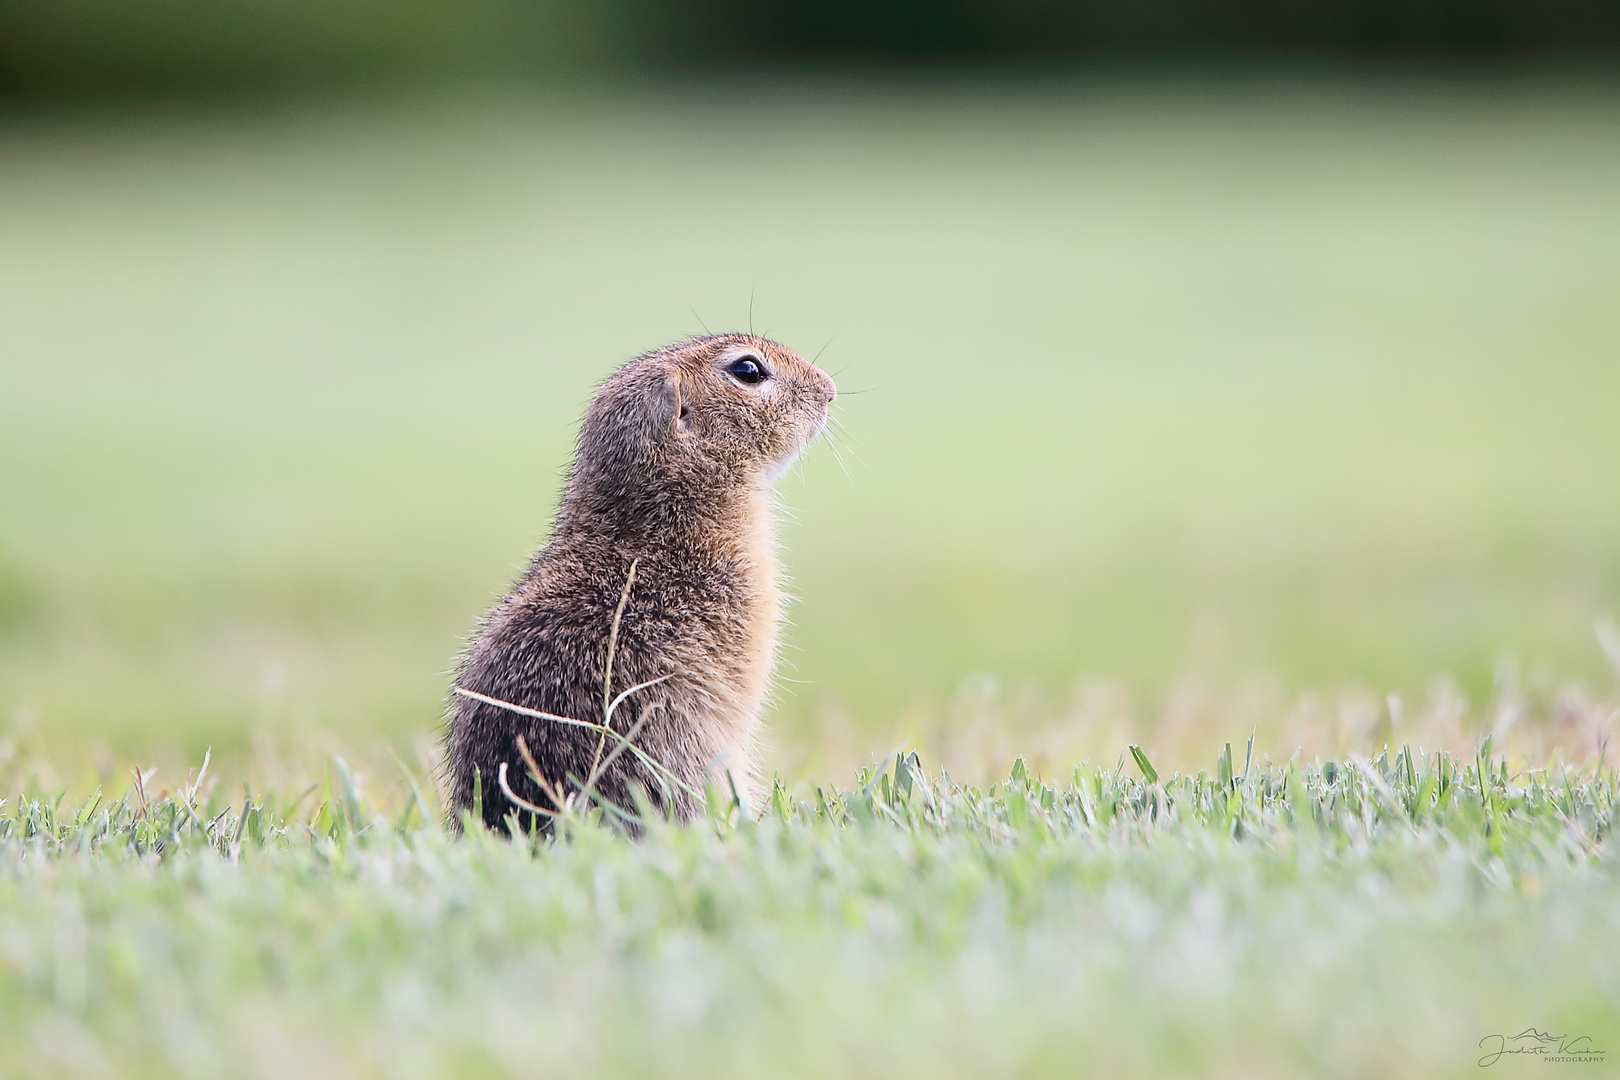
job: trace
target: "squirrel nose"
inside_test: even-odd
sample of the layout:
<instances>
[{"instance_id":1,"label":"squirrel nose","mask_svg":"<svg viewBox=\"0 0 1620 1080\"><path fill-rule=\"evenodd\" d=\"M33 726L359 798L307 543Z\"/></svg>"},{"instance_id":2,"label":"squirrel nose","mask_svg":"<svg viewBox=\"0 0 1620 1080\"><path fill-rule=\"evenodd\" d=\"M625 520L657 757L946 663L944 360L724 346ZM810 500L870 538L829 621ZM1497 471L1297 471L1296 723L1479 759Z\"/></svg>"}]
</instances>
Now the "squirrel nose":
<instances>
[{"instance_id":1,"label":"squirrel nose","mask_svg":"<svg viewBox=\"0 0 1620 1080\"><path fill-rule=\"evenodd\" d=\"M820 388L826 403L830 404L837 398L837 388L832 378L823 374L821 379Z\"/></svg>"}]
</instances>

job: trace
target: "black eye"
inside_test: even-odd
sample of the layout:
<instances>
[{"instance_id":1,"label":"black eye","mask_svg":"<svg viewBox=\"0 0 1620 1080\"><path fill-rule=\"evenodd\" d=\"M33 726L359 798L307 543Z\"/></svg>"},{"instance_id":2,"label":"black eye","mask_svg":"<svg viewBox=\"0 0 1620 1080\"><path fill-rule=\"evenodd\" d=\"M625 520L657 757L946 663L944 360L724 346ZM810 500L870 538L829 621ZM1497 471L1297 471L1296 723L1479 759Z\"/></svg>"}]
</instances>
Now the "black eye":
<instances>
[{"instance_id":1,"label":"black eye","mask_svg":"<svg viewBox=\"0 0 1620 1080\"><path fill-rule=\"evenodd\" d=\"M739 381L746 384L756 384L765 380L769 375L757 359L745 356L734 361L727 370L735 378Z\"/></svg>"}]
</instances>

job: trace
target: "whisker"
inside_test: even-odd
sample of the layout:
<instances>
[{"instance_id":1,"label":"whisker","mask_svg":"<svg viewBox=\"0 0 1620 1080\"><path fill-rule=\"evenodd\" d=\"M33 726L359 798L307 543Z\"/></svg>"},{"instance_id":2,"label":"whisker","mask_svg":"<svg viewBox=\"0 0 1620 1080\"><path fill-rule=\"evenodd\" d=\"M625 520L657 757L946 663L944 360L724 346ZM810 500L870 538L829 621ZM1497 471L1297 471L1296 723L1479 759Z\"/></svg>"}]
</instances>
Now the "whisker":
<instances>
[{"instance_id":1,"label":"whisker","mask_svg":"<svg viewBox=\"0 0 1620 1080\"><path fill-rule=\"evenodd\" d=\"M837 443L832 435L835 430L831 425L823 428L823 435L827 436L826 441L836 461L847 480L852 481L852 477ZM829 414L829 420L833 419Z\"/></svg>"},{"instance_id":2,"label":"whisker","mask_svg":"<svg viewBox=\"0 0 1620 1080\"><path fill-rule=\"evenodd\" d=\"M832 422L830 429L844 442L846 448L854 455L858 457L859 442L852 437L838 418L829 414L829 418Z\"/></svg>"},{"instance_id":3,"label":"whisker","mask_svg":"<svg viewBox=\"0 0 1620 1080\"><path fill-rule=\"evenodd\" d=\"M846 443L837 455L842 466L844 463L845 456L864 466L865 460L856 447L851 446ZM847 464L845 470L848 476Z\"/></svg>"}]
</instances>

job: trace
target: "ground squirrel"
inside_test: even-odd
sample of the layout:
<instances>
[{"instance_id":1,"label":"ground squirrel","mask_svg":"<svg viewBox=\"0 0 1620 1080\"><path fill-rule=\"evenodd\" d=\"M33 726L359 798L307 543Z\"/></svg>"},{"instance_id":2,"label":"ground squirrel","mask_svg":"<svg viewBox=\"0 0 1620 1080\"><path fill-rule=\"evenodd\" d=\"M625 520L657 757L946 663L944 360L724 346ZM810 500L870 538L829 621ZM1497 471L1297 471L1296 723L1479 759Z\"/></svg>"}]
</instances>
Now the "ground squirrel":
<instances>
[{"instance_id":1,"label":"ground squirrel","mask_svg":"<svg viewBox=\"0 0 1620 1080\"><path fill-rule=\"evenodd\" d=\"M595 772L594 792L618 809L631 810L636 786L674 818L691 818L707 779L729 798L729 780L757 806L756 725L771 675L781 606L769 488L822 429L837 390L831 377L779 344L750 335L724 334L690 339L634 358L603 382L587 410L551 536L516 585L487 615L461 666L447 735L446 788L453 820L475 807L475 775L484 823L497 828L516 810L526 828L537 815L509 797L552 812ZM491 700L600 726L613 698L648 682L614 707L610 727L622 735L635 730L631 748L599 731L515 712ZM549 791L532 780L518 743L520 735Z\"/></svg>"}]
</instances>

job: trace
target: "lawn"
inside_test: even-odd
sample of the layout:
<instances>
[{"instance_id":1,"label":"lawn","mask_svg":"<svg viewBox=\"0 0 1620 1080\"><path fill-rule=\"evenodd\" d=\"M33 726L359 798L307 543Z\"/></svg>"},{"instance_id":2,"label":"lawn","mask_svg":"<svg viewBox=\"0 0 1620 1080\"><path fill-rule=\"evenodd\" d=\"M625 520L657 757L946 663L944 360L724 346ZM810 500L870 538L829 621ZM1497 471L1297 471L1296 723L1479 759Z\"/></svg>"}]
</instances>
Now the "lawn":
<instances>
[{"instance_id":1,"label":"lawn","mask_svg":"<svg viewBox=\"0 0 1620 1080\"><path fill-rule=\"evenodd\" d=\"M981 793L900 758L799 801L780 788L758 822L713 797L710 821L630 840L586 819L559 838L514 843L477 831L457 842L424 819L413 794L381 806L336 765L316 792L255 792L202 779L171 798L132 792L72 806L26 797L5 807L0 829L0 1049L8 1075L409 1077L583 1074L602 1076L1378 1076L1547 1075L1546 1067L1605 1073L1620 1050L1619 881L1605 849L1618 809L1614 774L1515 773L1485 745L1472 760L1403 751L1368 760L1262 766L1229 745L1206 772L1160 777L1146 756L1121 772L1089 767L1047 784L1016 763L1010 777Z\"/></svg>"}]
</instances>

